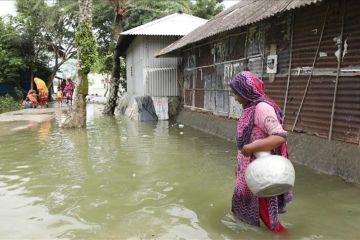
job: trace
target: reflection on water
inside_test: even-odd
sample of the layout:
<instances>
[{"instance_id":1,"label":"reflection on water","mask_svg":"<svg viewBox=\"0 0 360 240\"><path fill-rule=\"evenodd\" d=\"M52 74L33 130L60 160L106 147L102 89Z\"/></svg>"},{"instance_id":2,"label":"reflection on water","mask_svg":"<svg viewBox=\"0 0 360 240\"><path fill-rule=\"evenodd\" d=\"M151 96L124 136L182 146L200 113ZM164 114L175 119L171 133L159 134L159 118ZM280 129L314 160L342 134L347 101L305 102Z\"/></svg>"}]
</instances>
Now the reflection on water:
<instances>
[{"instance_id":1,"label":"reflection on water","mask_svg":"<svg viewBox=\"0 0 360 240\"><path fill-rule=\"evenodd\" d=\"M49 121L45 122L44 122L39 125L38 133L39 137L38 135L39 140L41 143L45 144L47 138L49 134L49 131L51 127L51 122Z\"/></svg>"},{"instance_id":2,"label":"reflection on water","mask_svg":"<svg viewBox=\"0 0 360 240\"><path fill-rule=\"evenodd\" d=\"M70 239L284 239L350 239L360 234L357 224L360 220L360 190L358 186L345 183L337 178L319 174L300 166L296 166L297 176L294 202L289 206L289 213L281 217L290 234L286 237L275 236L267 231L264 227L258 228L236 221L230 211L230 204L234 181L233 170L235 151L235 144L194 130L187 127L179 129L177 125L166 121L144 123L131 121L122 117L113 118L101 116L101 106L88 105L87 129L68 130L57 128L64 115L59 111L55 121L39 124L31 128L22 129L2 136L0 140L0 203L0 239L47 239L51 238ZM14 123L0 123L0 131L20 126Z\"/></svg>"}]
</instances>

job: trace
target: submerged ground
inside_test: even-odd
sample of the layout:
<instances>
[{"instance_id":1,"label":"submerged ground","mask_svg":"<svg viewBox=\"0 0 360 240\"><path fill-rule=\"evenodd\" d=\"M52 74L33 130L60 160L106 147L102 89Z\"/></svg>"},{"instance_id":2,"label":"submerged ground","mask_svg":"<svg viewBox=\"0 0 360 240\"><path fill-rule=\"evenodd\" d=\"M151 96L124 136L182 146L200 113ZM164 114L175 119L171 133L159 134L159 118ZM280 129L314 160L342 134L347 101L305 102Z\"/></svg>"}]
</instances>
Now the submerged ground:
<instances>
[{"instance_id":1,"label":"submerged ground","mask_svg":"<svg viewBox=\"0 0 360 240\"><path fill-rule=\"evenodd\" d=\"M55 119L43 122L0 122L0 235L0 239L47 239L51 238L70 239L280 239L263 228L251 227L236 221L232 216L230 206L234 180L234 158L236 151L235 143L197 131L188 127L180 128L177 124L165 121L143 123L131 121L123 117L110 118L101 116L101 105L88 105L88 129L76 130L61 130L58 126L64 115L60 109L55 109ZM349 184L336 177L319 174L305 167L296 166L296 185L294 190L295 200L289 205L288 213L282 216L282 220L290 233L285 239L353 239L360 234L358 224L360 220L360 189L358 185Z\"/></svg>"}]
</instances>

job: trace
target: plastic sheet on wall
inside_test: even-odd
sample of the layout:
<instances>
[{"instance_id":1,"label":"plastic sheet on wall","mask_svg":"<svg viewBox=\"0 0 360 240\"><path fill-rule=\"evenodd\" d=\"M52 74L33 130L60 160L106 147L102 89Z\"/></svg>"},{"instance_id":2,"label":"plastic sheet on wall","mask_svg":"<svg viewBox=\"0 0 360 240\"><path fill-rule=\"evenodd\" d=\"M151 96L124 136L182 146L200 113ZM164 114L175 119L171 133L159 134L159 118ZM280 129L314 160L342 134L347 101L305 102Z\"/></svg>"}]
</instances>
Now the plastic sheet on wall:
<instances>
[{"instance_id":1,"label":"plastic sheet on wall","mask_svg":"<svg viewBox=\"0 0 360 240\"><path fill-rule=\"evenodd\" d=\"M131 119L134 120L139 120L139 115L138 106L137 102L134 97L131 97L128 102L128 104L125 111L125 115Z\"/></svg>"},{"instance_id":2,"label":"plastic sheet on wall","mask_svg":"<svg viewBox=\"0 0 360 240\"><path fill-rule=\"evenodd\" d=\"M139 121L157 121L158 119L154 106L152 98L149 96L142 96L140 97L135 97L135 99L138 105L139 117Z\"/></svg>"},{"instance_id":3,"label":"plastic sheet on wall","mask_svg":"<svg viewBox=\"0 0 360 240\"><path fill-rule=\"evenodd\" d=\"M166 97L152 97L153 102L157 117L158 117L158 120L167 120L169 119L168 110L168 98Z\"/></svg>"}]
</instances>

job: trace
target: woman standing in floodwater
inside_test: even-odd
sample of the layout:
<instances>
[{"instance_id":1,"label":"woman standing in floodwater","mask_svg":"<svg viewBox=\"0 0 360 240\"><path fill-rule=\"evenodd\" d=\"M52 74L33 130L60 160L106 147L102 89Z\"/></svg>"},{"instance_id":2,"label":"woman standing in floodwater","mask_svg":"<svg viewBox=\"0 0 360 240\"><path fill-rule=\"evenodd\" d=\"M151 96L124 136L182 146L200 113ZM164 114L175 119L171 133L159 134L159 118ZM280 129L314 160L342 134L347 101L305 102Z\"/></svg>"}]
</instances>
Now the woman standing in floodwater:
<instances>
[{"instance_id":1,"label":"woman standing in floodwater","mask_svg":"<svg viewBox=\"0 0 360 240\"><path fill-rule=\"evenodd\" d=\"M285 206L292 198L292 194L288 193L277 196L265 198L255 196L249 189L245 180L245 171L250 162L255 159L253 153L260 151L272 151L272 154L282 155L287 158L287 149L286 142L287 132L283 129L282 124L283 120L281 111L278 105L271 99L266 96L264 92L264 84L254 73L247 71L243 71L236 75L229 85L234 93L236 101L243 105L243 110L237 125L237 143L238 149L236 169L236 184L232 200L232 211L236 218L249 224L259 226L261 219L268 228L274 232L286 232L286 230L279 221L278 214L286 211Z\"/></svg>"},{"instance_id":2,"label":"woman standing in floodwater","mask_svg":"<svg viewBox=\"0 0 360 240\"><path fill-rule=\"evenodd\" d=\"M69 77L66 81L66 84L64 89L65 95L65 96L67 103L68 104L72 105L73 96L73 92L75 87L73 82Z\"/></svg>"}]
</instances>

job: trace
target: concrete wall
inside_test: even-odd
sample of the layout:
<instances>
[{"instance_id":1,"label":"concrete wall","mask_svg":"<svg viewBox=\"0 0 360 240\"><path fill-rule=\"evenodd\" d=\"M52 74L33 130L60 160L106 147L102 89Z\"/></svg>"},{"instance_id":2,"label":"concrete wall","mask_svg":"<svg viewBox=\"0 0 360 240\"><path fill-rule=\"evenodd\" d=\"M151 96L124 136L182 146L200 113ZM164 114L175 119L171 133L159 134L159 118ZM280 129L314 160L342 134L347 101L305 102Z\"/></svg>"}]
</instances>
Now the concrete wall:
<instances>
[{"instance_id":1,"label":"concrete wall","mask_svg":"<svg viewBox=\"0 0 360 240\"><path fill-rule=\"evenodd\" d=\"M330 142L321 138L304 134L294 133L289 133L288 141L290 158L293 162L305 165L324 173L339 176L346 180L346 181L360 183L360 147L354 144L349 144L341 142L333 141ZM195 112L185 109L177 116L177 122L182 123L193 128L230 140L235 140L236 132L236 120L216 116L210 113Z\"/></svg>"}]
</instances>

